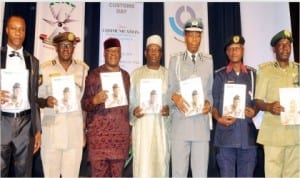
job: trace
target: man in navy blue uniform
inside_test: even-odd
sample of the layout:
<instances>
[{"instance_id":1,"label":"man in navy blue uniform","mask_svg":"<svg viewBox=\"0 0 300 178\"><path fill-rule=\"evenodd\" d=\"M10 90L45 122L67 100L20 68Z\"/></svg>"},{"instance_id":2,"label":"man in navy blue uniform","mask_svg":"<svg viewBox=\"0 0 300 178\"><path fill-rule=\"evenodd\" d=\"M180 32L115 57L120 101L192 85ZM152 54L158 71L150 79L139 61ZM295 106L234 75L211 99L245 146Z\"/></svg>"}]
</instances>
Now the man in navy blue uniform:
<instances>
[{"instance_id":1,"label":"man in navy blue uniform","mask_svg":"<svg viewBox=\"0 0 300 178\"><path fill-rule=\"evenodd\" d=\"M213 118L217 121L214 140L214 145L218 147L217 162L220 169L220 175L223 177L253 177L254 170L256 165L256 160L257 150L256 145L257 131L253 122L252 119L256 114L253 101L255 78L255 69L244 65L242 61L244 52L244 45L245 41L243 37L239 35L234 35L227 40L225 46L225 51L229 61L228 65L219 69L215 72L215 76L213 86ZM225 84L237 84L246 85L245 102L245 118L237 118L230 116L223 116L224 92L224 88Z\"/></svg>"}]
</instances>

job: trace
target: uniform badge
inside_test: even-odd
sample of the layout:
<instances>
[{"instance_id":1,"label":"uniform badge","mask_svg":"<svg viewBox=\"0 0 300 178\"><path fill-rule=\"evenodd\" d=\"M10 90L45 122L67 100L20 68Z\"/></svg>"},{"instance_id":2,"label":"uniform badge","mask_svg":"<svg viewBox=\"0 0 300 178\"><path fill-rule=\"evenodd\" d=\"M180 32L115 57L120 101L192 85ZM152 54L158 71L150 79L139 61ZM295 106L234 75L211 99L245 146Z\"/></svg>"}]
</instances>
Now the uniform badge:
<instances>
[{"instance_id":1,"label":"uniform badge","mask_svg":"<svg viewBox=\"0 0 300 178\"><path fill-rule=\"evenodd\" d=\"M233 42L236 43L238 43L240 41L240 37L238 36L234 36L233 38Z\"/></svg>"},{"instance_id":2,"label":"uniform badge","mask_svg":"<svg viewBox=\"0 0 300 178\"><path fill-rule=\"evenodd\" d=\"M289 31L285 30L284 31L284 35L289 38L291 37L291 33Z\"/></svg>"}]
</instances>

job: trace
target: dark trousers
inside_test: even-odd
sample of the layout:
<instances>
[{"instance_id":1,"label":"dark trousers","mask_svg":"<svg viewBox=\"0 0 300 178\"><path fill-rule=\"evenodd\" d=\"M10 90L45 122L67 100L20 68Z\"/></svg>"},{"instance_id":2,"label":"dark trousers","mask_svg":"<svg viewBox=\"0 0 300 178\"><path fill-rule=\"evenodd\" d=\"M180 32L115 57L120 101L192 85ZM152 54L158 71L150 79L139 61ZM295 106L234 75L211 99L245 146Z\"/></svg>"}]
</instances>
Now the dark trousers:
<instances>
[{"instance_id":1,"label":"dark trousers","mask_svg":"<svg viewBox=\"0 0 300 178\"><path fill-rule=\"evenodd\" d=\"M253 177L256 164L256 162L257 148L242 149L240 148L224 148L220 147L217 156L217 162L220 169L220 176L223 177Z\"/></svg>"},{"instance_id":2,"label":"dark trousers","mask_svg":"<svg viewBox=\"0 0 300 178\"><path fill-rule=\"evenodd\" d=\"M1 127L1 177L7 177L9 173L10 165L12 164L14 168L13 173L14 171L14 176L19 177L31 177L32 169L33 147L34 139L31 133L31 125L30 114L28 115L14 118L1 115L1 123L0 121ZM12 159L12 163L10 162Z\"/></svg>"}]
</instances>

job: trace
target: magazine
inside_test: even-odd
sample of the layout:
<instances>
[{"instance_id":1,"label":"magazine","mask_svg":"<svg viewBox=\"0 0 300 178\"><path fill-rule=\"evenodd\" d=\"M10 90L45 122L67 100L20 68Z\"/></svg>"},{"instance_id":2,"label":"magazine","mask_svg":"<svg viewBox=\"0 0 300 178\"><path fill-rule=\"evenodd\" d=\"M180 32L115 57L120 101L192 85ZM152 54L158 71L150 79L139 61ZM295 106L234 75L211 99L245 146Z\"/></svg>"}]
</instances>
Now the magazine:
<instances>
[{"instance_id":1,"label":"magazine","mask_svg":"<svg viewBox=\"0 0 300 178\"><path fill-rule=\"evenodd\" d=\"M194 77L196 78L192 78L182 81L180 81L180 91L188 109L188 110L185 114L185 116L191 116L199 114L203 113L202 112L203 107L204 103L204 96L203 91L201 78L199 77Z\"/></svg>"},{"instance_id":2,"label":"magazine","mask_svg":"<svg viewBox=\"0 0 300 178\"><path fill-rule=\"evenodd\" d=\"M122 77L121 72L108 72L104 73L100 73L100 76L102 84L102 89L107 91L108 98L105 103L105 108L110 108L120 106L128 105L128 103L124 86Z\"/></svg>"},{"instance_id":3,"label":"magazine","mask_svg":"<svg viewBox=\"0 0 300 178\"><path fill-rule=\"evenodd\" d=\"M281 112L281 123L284 125L300 125L300 88L281 88L279 89L280 99L280 105L284 107L284 112Z\"/></svg>"},{"instance_id":4,"label":"magazine","mask_svg":"<svg viewBox=\"0 0 300 178\"><path fill-rule=\"evenodd\" d=\"M30 108L29 104L28 95L28 70L24 69L25 70L15 70L1 69L1 90L5 90L9 92L10 97L7 102L1 105L1 110L11 112L19 112Z\"/></svg>"},{"instance_id":5,"label":"magazine","mask_svg":"<svg viewBox=\"0 0 300 178\"><path fill-rule=\"evenodd\" d=\"M226 116L230 116L239 119L244 119L245 117L245 112L246 98L246 85L242 84L225 84L224 86L224 90L223 109L223 117Z\"/></svg>"},{"instance_id":6,"label":"magazine","mask_svg":"<svg viewBox=\"0 0 300 178\"><path fill-rule=\"evenodd\" d=\"M140 84L140 105L144 113L152 114L153 113L159 113L162 108L162 80L160 79L141 79Z\"/></svg>"},{"instance_id":7,"label":"magazine","mask_svg":"<svg viewBox=\"0 0 300 178\"><path fill-rule=\"evenodd\" d=\"M55 109L57 113L65 113L69 112L78 111L79 110L78 105L78 101L77 101L75 84L74 77L73 75L64 75L66 76L61 76L51 77L52 91L52 96L53 96L57 99L58 103L58 105L53 109Z\"/></svg>"}]
</instances>

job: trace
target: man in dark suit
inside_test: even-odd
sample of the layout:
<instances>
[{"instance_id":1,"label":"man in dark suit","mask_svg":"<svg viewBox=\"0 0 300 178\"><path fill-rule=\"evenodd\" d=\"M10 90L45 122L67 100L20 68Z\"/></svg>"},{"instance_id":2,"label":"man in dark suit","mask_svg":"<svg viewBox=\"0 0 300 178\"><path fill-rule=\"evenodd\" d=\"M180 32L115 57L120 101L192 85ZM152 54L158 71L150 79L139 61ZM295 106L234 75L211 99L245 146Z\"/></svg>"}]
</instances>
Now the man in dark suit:
<instances>
[{"instance_id":1,"label":"man in dark suit","mask_svg":"<svg viewBox=\"0 0 300 178\"><path fill-rule=\"evenodd\" d=\"M27 102L22 108L14 109L6 109L2 107L5 103L9 101L10 93L0 88L1 124L1 177L7 177L11 164L13 164L15 176L20 177L30 177L32 170L32 162L33 154L39 149L41 142L41 124L39 107L37 102L38 90L39 61L32 55L23 49L23 43L25 38L26 26L24 18L14 15L8 18L6 26L7 42L7 46L2 48L1 49L1 61L0 59L1 70L19 71L20 70L28 70L28 92L26 100ZM1 83L6 80L9 80L1 77ZM9 163L11 159L13 162Z\"/></svg>"}]
</instances>

